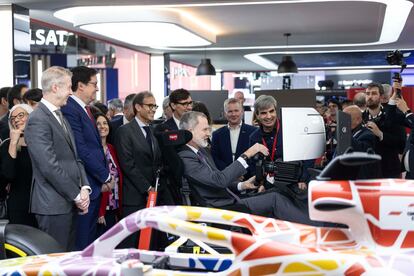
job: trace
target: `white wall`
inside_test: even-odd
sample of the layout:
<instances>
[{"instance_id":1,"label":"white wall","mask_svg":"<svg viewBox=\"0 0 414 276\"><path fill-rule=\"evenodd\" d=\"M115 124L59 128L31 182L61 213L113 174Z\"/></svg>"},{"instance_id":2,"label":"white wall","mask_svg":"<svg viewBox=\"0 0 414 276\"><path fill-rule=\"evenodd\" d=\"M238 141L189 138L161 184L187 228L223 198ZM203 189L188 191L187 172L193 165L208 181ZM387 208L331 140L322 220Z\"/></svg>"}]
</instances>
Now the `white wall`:
<instances>
[{"instance_id":1,"label":"white wall","mask_svg":"<svg viewBox=\"0 0 414 276\"><path fill-rule=\"evenodd\" d=\"M0 5L0 35L1 39L0 48L0 62L2 69L0 75L0 87L9 86L13 86L13 38L12 19L13 21L12 12L12 5Z\"/></svg>"}]
</instances>

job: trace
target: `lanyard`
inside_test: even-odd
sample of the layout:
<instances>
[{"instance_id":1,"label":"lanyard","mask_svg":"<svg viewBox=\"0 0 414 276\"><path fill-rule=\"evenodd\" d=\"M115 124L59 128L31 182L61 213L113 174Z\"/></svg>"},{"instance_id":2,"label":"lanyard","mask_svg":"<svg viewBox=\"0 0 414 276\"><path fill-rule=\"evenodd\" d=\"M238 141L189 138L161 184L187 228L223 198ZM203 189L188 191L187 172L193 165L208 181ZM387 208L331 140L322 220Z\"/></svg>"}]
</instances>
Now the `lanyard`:
<instances>
[{"instance_id":1,"label":"lanyard","mask_svg":"<svg viewBox=\"0 0 414 276\"><path fill-rule=\"evenodd\" d=\"M271 156L271 161L274 161L274 159L276 152L276 148L278 136L279 129L280 125L279 124L279 120L275 121L277 122L276 131L274 138L272 149ZM269 149L266 142L264 138L262 136L262 141L263 145L264 145Z\"/></svg>"}]
</instances>

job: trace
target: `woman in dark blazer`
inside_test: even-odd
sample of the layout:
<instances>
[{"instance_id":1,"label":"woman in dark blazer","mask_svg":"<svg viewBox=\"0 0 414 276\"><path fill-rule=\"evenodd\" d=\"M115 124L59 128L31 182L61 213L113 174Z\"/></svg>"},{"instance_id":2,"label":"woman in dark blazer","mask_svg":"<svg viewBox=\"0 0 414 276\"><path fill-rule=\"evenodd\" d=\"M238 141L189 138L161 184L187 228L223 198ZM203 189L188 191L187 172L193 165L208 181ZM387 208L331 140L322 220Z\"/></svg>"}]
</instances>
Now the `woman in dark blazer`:
<instances>
[{"instance_id":1,"label":"woman in dark blazer","mask_svg":"<svg viewBox=\"0 0 414 276\"><path fill-rule=\"evenodd\" d=\"M32 167L30 158L24 136L24 131L29 114L34 110L28 104L17 104L10 111L9 116L10 138L6 139L1 145L0 149L1 159L1 170L2 174L9 183L9 194L7 202L8 208L8 215L10 223L17 224L22 224L37 227L35 216L29 212L30 195L32 178Z\"/></svg>"}]
</instances>

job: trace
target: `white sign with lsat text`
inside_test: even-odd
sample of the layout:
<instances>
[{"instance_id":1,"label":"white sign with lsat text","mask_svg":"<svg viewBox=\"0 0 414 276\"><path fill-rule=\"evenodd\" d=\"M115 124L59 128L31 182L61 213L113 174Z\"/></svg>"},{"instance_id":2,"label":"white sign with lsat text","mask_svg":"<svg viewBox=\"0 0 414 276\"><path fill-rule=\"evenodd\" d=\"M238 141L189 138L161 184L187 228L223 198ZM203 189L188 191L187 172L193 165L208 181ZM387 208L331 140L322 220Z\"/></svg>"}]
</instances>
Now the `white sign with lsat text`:
<instances>
[{"instance_id":1,"label":"white sign with lsat text","mask_svg":"<svg viewBox=\"0 0 414 276\"><path fill-rule=\"evenodd\" d=\"M34 45L57 46L66 46L68 36L73 35L73 33L62 30L50 30L38 29L36 30L35 31L34 36L33 38L32 31L31 29L30 31L31 43L29 44Z\"/></svg>"}]
</instances>

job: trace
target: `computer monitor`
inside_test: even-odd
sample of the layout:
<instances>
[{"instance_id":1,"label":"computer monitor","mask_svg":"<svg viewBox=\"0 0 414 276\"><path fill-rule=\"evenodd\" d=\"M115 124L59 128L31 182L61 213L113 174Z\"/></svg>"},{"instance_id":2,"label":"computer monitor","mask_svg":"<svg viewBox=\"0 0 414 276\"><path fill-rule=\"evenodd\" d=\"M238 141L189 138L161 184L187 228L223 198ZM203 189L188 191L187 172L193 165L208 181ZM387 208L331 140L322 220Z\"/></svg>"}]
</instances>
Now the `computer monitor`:
<instances>
[{"instance_id":1,"label":"computer monitor","mask_svg":"<svg viewBox=\"0 0 414 276\"><path fill-rule=\"evenodd\" d=\"M351 124L351 116L348 114L339 110L338 109L336 116L337 120L336 133L337 146L336 147L336 154L337 156L341 155L347 151L351 146L352 133Z\"/></svg>"},{"instance_id":2,"label":"computer monitor","mask_svg":"<svg viewBox=\"0 0 414 276\"><path fill-rule=\"evenodd\" d=\"M283 136L283 161L287 162L289 161L306 160L319 158L324 153L325 149L326 139L324 121L321 115L313 108L299 108L288 107L284 108L281 108L281 116Z\"/></svg>"}]
</instances>

